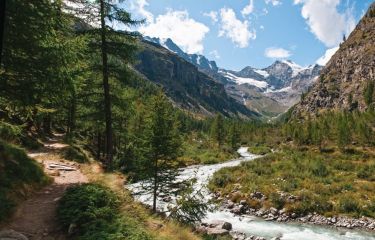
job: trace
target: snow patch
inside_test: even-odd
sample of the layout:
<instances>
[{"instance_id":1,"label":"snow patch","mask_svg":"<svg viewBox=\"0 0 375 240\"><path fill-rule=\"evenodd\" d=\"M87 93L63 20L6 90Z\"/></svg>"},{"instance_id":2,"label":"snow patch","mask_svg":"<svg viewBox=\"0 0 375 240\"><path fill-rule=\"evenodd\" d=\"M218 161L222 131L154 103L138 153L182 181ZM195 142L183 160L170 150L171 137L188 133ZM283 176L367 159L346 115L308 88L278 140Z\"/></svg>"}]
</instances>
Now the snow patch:
<instances>
[{"instance_id":1,"label":"snow patch","mask_svg":"<svg viewBox=\"0 0 375 240\"><path fill-rule=\"evenodd\" d=\"M266 88L268 85L268 83L263 81L259 81L251 78L244 78L236 76L233 74L226 72L221 71L222 74L226 77L227 77L233 81L237 84L239 85L243 84L247 84L255 86L259 88Z\"/></svg>"},{"instance_id":2,"label":"snow patch","mask_svg":"<svg viewBox=\"0 0 375 240\"><path fill-rule=\"evenodd\" d=\"M253 69L254 71L255 72L261 75L266 78L269 77L269 73L267 71L258 69Z\"/></svg>"}]
</instances>

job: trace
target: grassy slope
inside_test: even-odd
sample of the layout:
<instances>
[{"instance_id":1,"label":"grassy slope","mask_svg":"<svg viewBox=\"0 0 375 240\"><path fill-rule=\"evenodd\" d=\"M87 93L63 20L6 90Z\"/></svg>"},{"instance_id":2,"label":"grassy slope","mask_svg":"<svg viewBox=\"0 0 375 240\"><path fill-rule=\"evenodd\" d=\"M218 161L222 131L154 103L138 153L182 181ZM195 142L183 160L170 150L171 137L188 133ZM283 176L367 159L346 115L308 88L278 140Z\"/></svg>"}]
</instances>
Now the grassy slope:
<instances>
[{"instance_id":1,"label":"grassy slope","mask_svg":"<svg viewBox=\"0 0 375 240\"><path fill-rule=\"evenodd\" d=\"M375 167L375 154L371 150L361 148L345 153L338 151L323 154L316 149L299 149L287 148L279 152L271 154L263 158L250 162L245 163L238 167L223 169L216 173L210 184L211 190L219 190L225 193L229 193L236 187L235 183L240 183L242 187L240 196L232 196L236 201L244 198L254 191L259 191L265 194L268 198L264 203L248 200L254 207L271 207L284 208L302 214L310 212L316 212L327 215L343 214L357 217L362 215L375 217ZM279 190L302 198L294 203L287 202L277 194Z\"/></svg>"},{"instance_id":2,"label":"grassy slope","mask_svg":"<svg viewBox=\"0 0 375 240\"><path fill-rule=\"evenodd\" d=\"M45 185L51 181L44 174L41 166L33 160L27 157L26 153L22 149L6 143L0 140L0 212L0 221L7 217L11 213L17 202L25 198L28 194L28 193Z\"/></svg>"},{"instance_id":3,"label":"grassy slope","mask_svg":"<svg viewBox=\"0 0 375 240\"><path fill-rule=\"evenodd\" d=\"M225 146L220 149L212 143L211 143L209 139L202 137L197 137L196 135L192 135L192 136L185 140L182 147L183 155L179 159L180 163L185 166L189 165L200 164L214 164L227 161L234 158L238 157L237 153L231 150Z\"/></svg>"}]
</instances>

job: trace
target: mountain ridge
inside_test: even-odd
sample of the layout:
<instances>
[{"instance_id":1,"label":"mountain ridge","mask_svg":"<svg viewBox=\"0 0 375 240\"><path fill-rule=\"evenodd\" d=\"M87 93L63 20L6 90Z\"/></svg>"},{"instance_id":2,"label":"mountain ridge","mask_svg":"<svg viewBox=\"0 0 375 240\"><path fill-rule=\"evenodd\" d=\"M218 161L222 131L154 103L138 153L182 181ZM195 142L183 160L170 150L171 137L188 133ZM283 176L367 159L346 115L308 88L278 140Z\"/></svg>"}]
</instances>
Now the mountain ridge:
<instances>
[{"instance_id":1,"label":"mountain ridge","mask_svg":"<svg viewBox=\"0 0 375 240\"><path fill-rule=\"evenodd\" d=\"M326 110L365 111L373 105L374 93L375 71L375 3L373 3L367 12L347 39L341 44L339 49L333 56L323 70L317 83L306 95L293 111L293 115L300 117L307 114L312 115L316 115Z\"/></svg>"},{"instance_id":2,"label":"mountain ridge","mask_svg":"<svg viewBox=\"0 0 375 240\"><path fill-rule=\"evenodd\" d=\"M322 67L316 64L305 67L300 66L290 60L277 60L271 65L261 69L247 66L239 71L228 70L218 67L215 61L211 61L203 55L193 54L187 54L173 42L170 38L165 39L146 37L143 40L162 47L179 56L192 64L198 68L198 70L209 76L213 79L223 84L228 95L233 98L239 103L245 106L252 111L254 111L266 117L274 117L284 112L300 100L300 96L313 84Z\"/></svg>"}]
</instances>

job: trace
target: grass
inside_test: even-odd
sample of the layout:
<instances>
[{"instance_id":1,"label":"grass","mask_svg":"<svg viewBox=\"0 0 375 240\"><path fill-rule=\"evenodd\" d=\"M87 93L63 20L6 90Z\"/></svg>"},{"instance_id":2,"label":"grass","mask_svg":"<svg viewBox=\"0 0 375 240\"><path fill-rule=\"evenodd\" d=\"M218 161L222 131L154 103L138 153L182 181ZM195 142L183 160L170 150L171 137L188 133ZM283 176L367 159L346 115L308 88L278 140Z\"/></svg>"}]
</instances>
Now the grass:
<instances>
[{"instance_id":1,"label":"grass","mask_svg":"<svg viewBox=\"0 0 375 240\"><path fill-rule=\"evenodd\" d=\"M314 212L326 215L346 215L354 217L364 216L375 217L375 162L375 154L369 149L355 149L343 152L337 151L330 151L326 153L322 153L316 149L308 148L303 149L285 148L279 152L270 154L262 158L251 162L247 162L237 167L223 169L216 173L210 183L210 189L214 191L221 191L225 194L229 194L236 200L247 199L249 204L257 208L266 207L284 208L288 211L303 215ZM246 198L253 191L260 191L269 198L263 202ZM232 194L232 190L236 187L235 183L240 183L242 187L240 193ZM298 197L296 202L286 200L284 193Z\"/></svg>"},{"instance_id":2,"label":"grass","mask_svg":"<svg viewBox=\"0 0 375 240\"><path fill-rule=\"evenodd\" d=\"M48 177L44 175L44 173L40 165L36 162L28 157L23 150L10 144L4 142L0 139L0 204L0 221L9 216L18 202L26 197L28 193L45 185L50 181Z\"/></svg>"},{"instance_id":3,"label":"grass","mask_svg":"<svg viewBox=\"0 0 375 240\"><path fill-rule=\"evenodd\" d=\"M185 166L189 165L200 164L214 164L227 161L235 158L238 156L236 152L229 148L225 146L219 148L213 144L207 139L193 135L194 136L188 139L183 142L182 150L183 154L179 159L180 163Z\"/></svg>"},{"instance_id":4,"label":"grass","mask_svg":"<svg viewBox=\"0 0 375 240\"><path fill-rule=\"evenodd\" d=\"M129 191L124 188L124 184L126 181L126 176L117 172L107 173L102 171L100 166L96 163L91 163L89 164L83 164L81 169L85 175L89 178L90 182L103 186L115 194L118 200L117 213L117 218L121 219L122 222L126 223L127 227L135 230L135 232L144 234L151 239L160 240L198 240L203 238L193 233L190 227L181 225L177 222L171 220L167 220L155 215L149 210L139 203L135 202ZM125 239L134 239L129 237Z\"/></svg>"}]
</instances>

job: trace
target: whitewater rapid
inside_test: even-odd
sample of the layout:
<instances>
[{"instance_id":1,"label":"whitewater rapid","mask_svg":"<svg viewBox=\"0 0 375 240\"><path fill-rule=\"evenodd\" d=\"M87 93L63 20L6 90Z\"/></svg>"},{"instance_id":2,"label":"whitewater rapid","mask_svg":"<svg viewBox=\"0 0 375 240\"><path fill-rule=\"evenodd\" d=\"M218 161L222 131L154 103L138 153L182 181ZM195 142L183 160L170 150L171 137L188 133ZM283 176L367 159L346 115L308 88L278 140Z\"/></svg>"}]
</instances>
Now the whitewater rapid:
<instances>
[{"instance_id":1,"label":"whitewater rapid","mask_svg":"<svg viewBox=\"0 0 375 240\"><path fill-rule=\"evenodd\" d=\"M222 220L231 223L234 231L251 235L260 236L269 239L279 236L281 240L371 240L375 240L375 233L357 230L343 229L339 229L331 227L319 226L310 224L292 223L294 222L282 223L269 221L253 216L247 215L241 216L235 215L226 210L217 209L210 211L202 222L210 222L216 220ZM249 153L247 147L241 147L238 151L241 157L238 159L219 164L207 165L196 165L180 169L177 181L181 181L193 178L197 179L192 188L200 191L203 196L202 201L208 202L212 197L207 187L208 182L215 172L222 168L238 166L243 162L254 160L262 156ZM126 186L134 195L135 200L150 206L152 205L152 196L151 192L144 192L144 185L149 184L144 182L138 182ZM168 207L174 204L177 196L171 195L169 201L163 201L166 196L158 197L157 204L158 210L168 213Z\"/></svg>"}]
</instances>

